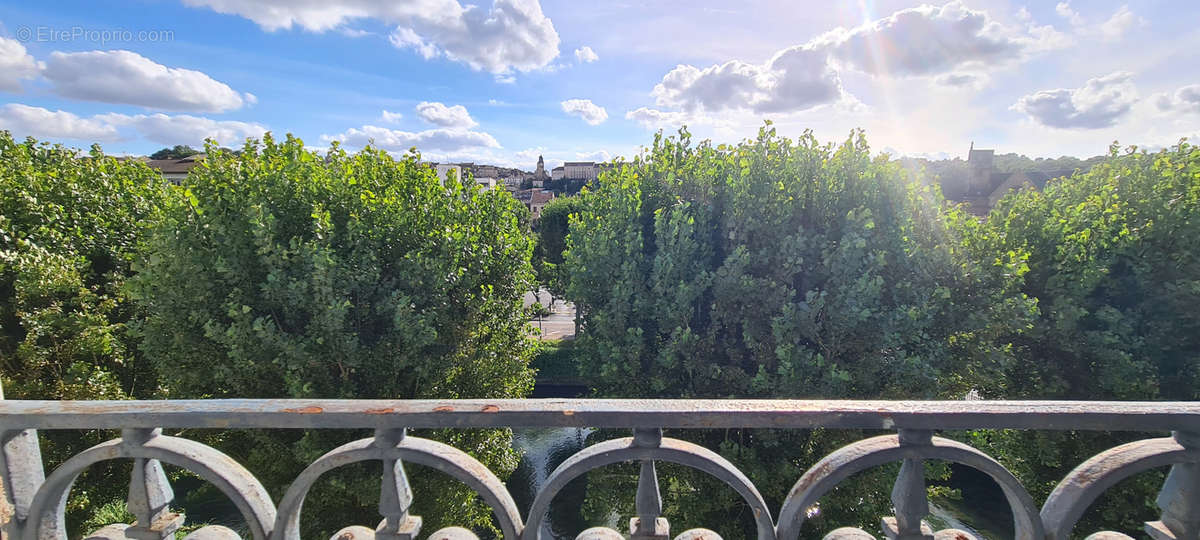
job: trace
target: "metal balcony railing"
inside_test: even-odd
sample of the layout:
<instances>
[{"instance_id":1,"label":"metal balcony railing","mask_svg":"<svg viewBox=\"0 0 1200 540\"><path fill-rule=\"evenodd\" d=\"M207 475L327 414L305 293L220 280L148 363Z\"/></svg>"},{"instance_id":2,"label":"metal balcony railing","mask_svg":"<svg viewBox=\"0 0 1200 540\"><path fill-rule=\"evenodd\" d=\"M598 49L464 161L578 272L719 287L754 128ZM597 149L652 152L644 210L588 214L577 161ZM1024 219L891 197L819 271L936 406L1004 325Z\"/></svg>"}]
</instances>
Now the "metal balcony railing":
<instances>
[{"instance_id":1,"label":"metal balcony railing","mask_svg":"<svg viewBox=\"0 0 1200 540\"><path fill-rule=\"evenodd\" d=\"M735 490L753 511L759 539L797 539L808 507L855 472L892 462L902 462L892 495L896 516L882 518L881 529L889 539L973 538L961 530L932 531L924 520L928 513L922 461L941 460L977 469L997 483L1011 508L1016 539L1068 539L1083 512L1102 492L1131 475L1153 468L1172 467L1157 500L1161 520L1147 523L1144 531L1154 539L1198 539L1200 527L1200 403L1159 402L693 400L217 400L70 402L46 401L0 401L0 469L4 499L0 501L0 534L7 539L64 539L64 508L71 485L80 473L100 460L129 459L134 462L128 506L137 521L130 526L106 527L97 538L165 539L173 536L185 517L171 512L172 492L162 468L163 462L192 471L221 490L238 507L254 540L297 540L301 507L308 489L327 471L355 462L376 460L384 463L380 504L382 521L374 531L361 526L345 528L339 538L411 539L420 537L420 518L408 513L413 496L402 464L430 466L464 483L490 505L505 539L537 539L552 499L572 479L594 469L621 462L639 462L641 469L629 534L634 539L671 539L658 488L654 462L672 462L711 474ZM633 435L585 447L553 471L523 517L501 480L465 452L431 440L406 435L406 428L496 428L501 427L581 427L630 429ZM822 459L797 479L781 508L768 508L758 491L734 463L701 446L662 436L662 428L807 428L892 430L896 433L853 442ZM1015 477L995 460L968 445L933 435L936 430L999 429L1163 432L1167 436L1137 441L1110 449L1082 463L1062 480L1040 509ZM274 502L252 474L228 456L198 442L163 434L163 428L216 428L375 429L375 435L331 450L296 478L281 500ZM36 430L121 429L122 436L79 453L46 474L41 461ZM186 536L192 540L238 538L230 529L209 525ZM844 528L829 532L826 539L872 539L863 529ZM435 531L429 538L475 538L469 530L452 528ZM580 532L579 538L622 538L614 529L596 528ZM678 539L718 538L711 530L693 529L674 536ZM1130 538L1106 530L1088 538Z\"/></svg>"}]
</instances>

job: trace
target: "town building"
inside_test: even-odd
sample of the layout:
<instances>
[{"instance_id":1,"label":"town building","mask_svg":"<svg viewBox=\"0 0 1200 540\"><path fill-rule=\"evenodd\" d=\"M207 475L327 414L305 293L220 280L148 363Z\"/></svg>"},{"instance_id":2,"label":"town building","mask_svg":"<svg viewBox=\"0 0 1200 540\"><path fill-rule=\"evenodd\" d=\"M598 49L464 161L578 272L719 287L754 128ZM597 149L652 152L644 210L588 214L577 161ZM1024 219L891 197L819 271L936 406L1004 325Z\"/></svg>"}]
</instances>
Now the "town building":
<instances>
[{"instance_id":1,"label":"town building","mask_svg":"<svg viewBox=\"0 0 1200 540\"><path fill-rule=\"evenodd\" d=\"M496 177L480 176L476 176L474 179L477 184L482 187L485 191L495 189L499 185L499 181Z\"/></svg>"},{"instance_id":2,"label":"town building","mask_svg":"<svg viewBox=\"0 0 1200 540\"><path fill-rule=\"evenodd\" d=\"M474 167L473 173L476 178L484 177L497 178L501 176L499 167L492 165L479 165Z\"/></svg>"},{"instance_id":3,"label":"town building","mask_svg":"<svg viewBox=\"0 0 1200 540\"><path fill-rule=\"evenodd\" d=\"M522 190L515 193L517 200L524 204L529 211L533 220L540 219L543 207L556 197L552 191L534 188L535 189Z\"/></svg>"},{"instance_id":4,"label":"town building","mask_svg":"<svg viewBox=\"0 0 1200 540\"><path fill-rule=\"evenodd\" d=\"M461 179L463 171L462 166L456 164L429 162L424 162L422 163L433 168L440 182L444 183L448 177L448 175L452 170L456 178Z\"/></svg>"},{"instance_id":5,"label":"town building","mask_svg":"<svg viewBox=\"0 0 1200 540\"><path fill-rule=\"evenodd\" d=\"M564 178L571 180L582 180L589 182L596 180L598 176L599 170L595 162L566 162L564 165Z\"/></svg>"},{"instance_id":6,"label":"town building","mask_svg":"<svg viewBox=\"0 0 1200 540\"><path fill-rule=\"evenodd\" d=\"M535 170L532 179L532 186L536 188L541 188L545 186L546 182L550 180L550 179L545 170L544 161L543 156L539 155Z\"/></svg>"},{"instance_id":7,"label":"town building","mask_svg":"<svg viewBox=\"0 0 1200 540\"><path fill-rule=\"evenodd\" d=\"M975 215L984 216L1010 191L1028 186L1041 190L1051 180L1072 175L1074 170L1007 172L995 172L994 167L994 159L995 151L991 149L974 149L973 143L968 153L967 172L964 190L957 200L966 203L969 211Z\"/></svg>"},{"instance_id":8,"label":"town building","mask_svg":"<svg viewBox=\"0 0 1200 540\"><path fill-rule=\"evenodd\" d=\"M181 183L188 173L204 159L206 155L202 153L178 159L147 159L143 162L151 168L159 171L163 178L175 184Z\"/></svg>"},{"instance_id":9,"label":"town building","mask_svg":"<svg viewBox=\"0 0 1200 540\"><path fill-rule=\"evenodd\" d=\"M551 176L552 180L561 180L565 178L565 167L559 166L555 167L551 170Z\"/></svg>"}]
</instances>

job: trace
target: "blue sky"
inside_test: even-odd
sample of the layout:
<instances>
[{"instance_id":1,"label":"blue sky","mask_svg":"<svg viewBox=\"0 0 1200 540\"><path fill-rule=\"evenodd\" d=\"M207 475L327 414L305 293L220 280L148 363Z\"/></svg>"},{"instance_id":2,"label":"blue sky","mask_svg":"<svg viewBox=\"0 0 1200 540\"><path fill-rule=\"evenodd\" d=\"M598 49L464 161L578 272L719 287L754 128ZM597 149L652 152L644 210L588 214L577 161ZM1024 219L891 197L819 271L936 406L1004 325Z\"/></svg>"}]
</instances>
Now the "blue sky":
<instances>
[{"instance_id":1,"label":"blue sky","mask_svg":"<svg viewBox=\"0 0 1200 540\"><path fill-rule=\"evenodd\" d=\"M788 136L811 129L823 140L841 141L855 127L865 128L873 148L898 154L938 156L964 155L968 144L1040 156L1101 154L1112 141L1153 147L1200 135L1200 2L1044 2L972 1L941 3L657 0L650 2L581 2L574 0L417 0L386 2L367 0L148 0L123 3L55 1L0 4L0 129L83 147L99 141L108 152L142 154L173 144L199 145L208 136L227 146L263 132L293 133L317 150L336 140L353 149L370 142L396 153L416 145L429 160L494 163L531 169L540 153L550 163L634 155L660 129L672 131L685 123L696 136L728 143L752 136L766 118Z\"/></svg>"}]
</instances>

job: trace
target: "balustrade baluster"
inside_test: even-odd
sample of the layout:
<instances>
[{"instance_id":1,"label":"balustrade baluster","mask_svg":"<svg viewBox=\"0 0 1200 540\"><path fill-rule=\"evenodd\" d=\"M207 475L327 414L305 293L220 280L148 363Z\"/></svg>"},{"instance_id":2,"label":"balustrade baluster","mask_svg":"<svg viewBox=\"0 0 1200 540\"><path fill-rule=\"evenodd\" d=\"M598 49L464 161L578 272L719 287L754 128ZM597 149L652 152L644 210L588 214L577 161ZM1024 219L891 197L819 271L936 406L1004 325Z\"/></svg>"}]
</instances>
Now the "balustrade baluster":
<instances>
[{"instance_id":1,"label":"balustrade baluster","mask_svg":"<svg viewBox=\"0 0 1200 540\"><path fill-rule=\"evenodd\" d=\"M933 536L931 528L923 521L929 510L924 472L923 459L904 459L891 495L896 516L882 519L882 528L888 539L901 540L931 540ZM924 430L900 430L899 437L901 446L931 446L932 432Z\"/></svg>"},{"instance_id":2,"label":"balustrade baluster","mask_svg":"<svg viewBox=\"0 0 1200 540\"><path fill-rule=\"evenodd\" d=\"M375 539L380 540L415 540L423 522L419 516L408 515L413 501L413 494L401 460L397 458L385 458L383 462L383 473L379 509L380 513L384 518L377 528ZM405 436L405 429L379 429L375 435L375 444L382 448L394 448L402 442Z\"/></svg>"},{"instance_id":3,"label":"balustrade baluster","mask_svg":"<svg viewBox=\"0 0 1200 540\"><path fill-rule=\"evenodd\" d=\"M1162 511L1159 521L1145 523L1145 531L1156 540L1192 540L1200 538L1200 463L1180 463L1173 465L1156 500L1156 504ZM1175 441L1187 449L1200 449L1200 433L1173 432Z\"/></svg>"},{"instance_id":4,"label":"balustrade baluster","mask_svg":"<svg viewBox=\"0 0 1200 540\"><path fill-rule=\"evenodd\" d=\"M21 530L28 518L29 506L37 490L44 483L44 472L36 430L0 430L0 491L4 497L0 501L0 538L18 538Z\"/></svg>"},{"instance_id":5,"label":"balustrade baluster","mask_svg":"<svg viewBox=\"0 0 1200 540\"><path fill-rule=\"evenodd\" d=\"M137 519L125 532L126 537L141 540L163 540L174 537L175 533L183 523L185 518L183 514L172 512L170 508L174 495L161 463L155 459L135 458L130 484L127 508ZM128 429L122 431L122 439L125 444L140 446L161 434L161 429Z\"/></svg>"},{"instance_id":6,"label":"balustrade baluster","mask_svg":"<svg viewBox=\"0 0 1200 540\"><path fill-rule=\"evenodd\" d=\"M796 540L822 497L861 470L901 462L892 495L895 516L882 518L882 530L888 539L931 540L972 538L972 533L952 528L931 532L923 461L936 460L972 467L996 481L1013 513L1014 539L1072 538L1076 522L1098 496L1132 474L1172 466L1157 501L1162 517L1145 525L1147 534L1158 540L1200 540L1200 403L951 402L575 400L565 402L532 400L372 401L336 400L157 401L96 402L0 401L0 539L65 538L64 509L71 487L79 475L97 463L117 459L134 461L127 504L137 521L103 528L97 537L166 540L179 530L185 516L171 511L173 492L163 468L167 463L192 471L225 493L237 506L255 540L298 540L303 499L320 476L341 466L364 461L382 462L379 509L382 519L376 528L349 526L338 537L416 540L422 519L410 514L414 497L404 465L416 463L447 474L476 492L493 510L505 539L536 540L555 496L575 478L602 467L633 461L640 465L634 517L629 522L629 537L638 540L670 539L656 466L663 461L705 472L737 491L753 513L758 539ZM501 480L468 454L438 442L406 435L400 425L434 428L499 428L507 426L633 427L633 436L596 443L575 453L550 473L535 496L525 523ZM797 479L779 511L778 527L758 490L734 464L707 448L663 436L663 428L898 429L900 433L859 440L824 457ZM1059 483L1040 511L1017 479L995 459L963 443L932 436L934 429L1007 429L1177 431L1172 435L1123 444L1088 459ZM377 429L373 437L350 442L324 454L295 479L277 508L262 485L232 458L198 442L164 435L155 426L176 428L267 429ZM65 460L52 472L43 472L36 429L122 429L122 438L102 442ZM211 525L192 533L190 540L235 538L234 530ZM436 540L473 540L473 531L448 526L427 536ZM621 534L609 527L584 530L580 538L617 538ZM862 529L842 527L825 538L870 538ZM718 538L712 530L687 530L675 539ZM1129 538L1118 532L1100 531L1088 539Z\"/></svg>"},{"instance_id":7,"label":"balustrade baluster","mask_svg":"<svg viewBox=\"0 0 1200 540\"><path fill-rule=\"evenodd\" d=\"M630 530L631 540L664 540L669 538L669 521L662 516L662 503L659 485L653 460L645 460L641 462L635 502L636 517L630 520ZM639 447L654 448L662 445L662 430L658 428L634 430L634 446Z\"/></svg>"}]
</instances>

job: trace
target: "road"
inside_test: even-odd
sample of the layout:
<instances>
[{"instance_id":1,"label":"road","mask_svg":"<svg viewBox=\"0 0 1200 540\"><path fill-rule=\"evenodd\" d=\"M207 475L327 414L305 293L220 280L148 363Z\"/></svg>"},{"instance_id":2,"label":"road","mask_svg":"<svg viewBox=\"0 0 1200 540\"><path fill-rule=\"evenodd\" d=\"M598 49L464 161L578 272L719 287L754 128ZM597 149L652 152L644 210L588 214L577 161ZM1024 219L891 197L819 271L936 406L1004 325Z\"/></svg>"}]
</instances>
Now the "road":
<instances>
[{"instance_id":1,"label":"road","mask_svg":"<svg viewBox=\"0 0 1200 540\"><path fill-rule=\"evenodd\" d=\"M556 301L554 305L554 312L550 315L541 319L534 318L530 323L532 328L541 330L540 339L545 340L553 340L573 338L575 329L574 325L575 311L574 305L568 302ZM525 294L524 305L528 306L538 301L533 292ZM542 305L550 305L550 293L542 289L540 293Z\"/></svg>"}]
</instances>

